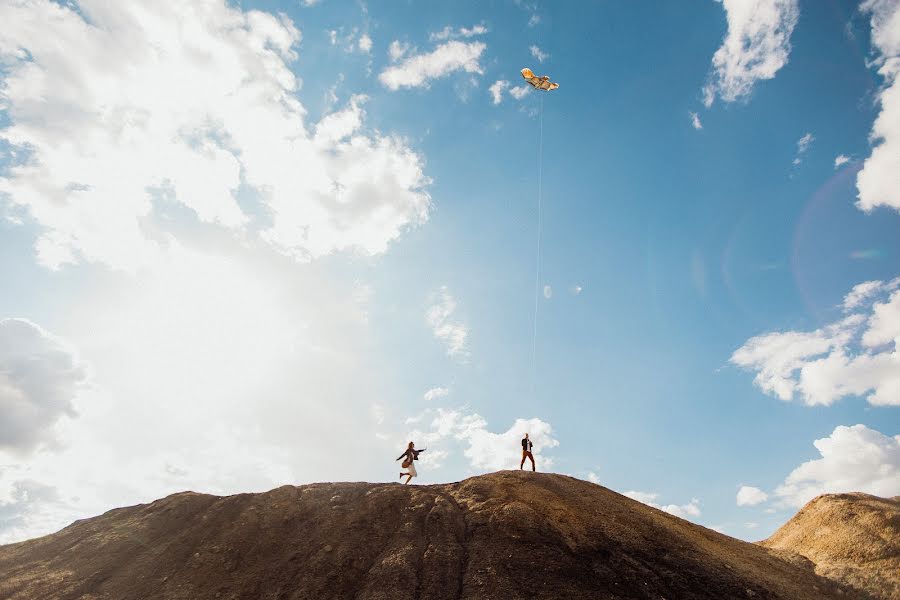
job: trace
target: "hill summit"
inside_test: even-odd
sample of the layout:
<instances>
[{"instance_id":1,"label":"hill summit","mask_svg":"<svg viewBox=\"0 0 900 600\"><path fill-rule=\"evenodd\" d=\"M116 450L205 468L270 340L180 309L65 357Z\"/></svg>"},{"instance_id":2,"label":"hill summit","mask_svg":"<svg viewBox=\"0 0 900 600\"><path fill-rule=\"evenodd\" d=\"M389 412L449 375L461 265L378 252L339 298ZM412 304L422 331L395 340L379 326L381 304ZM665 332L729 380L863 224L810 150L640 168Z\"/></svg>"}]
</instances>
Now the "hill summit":
<instances>
[{"instance_id":1,"label":"hill summit","mask_svg":"<svg viewBox=\"0 0 900 600\"><path fill-rule=\"evenodd\" d=\"M560 475L505 470L446 485L404 486L398 484L330 483L280 487L265 493L222 497L185 492L148 504L112 510L99 517L79 521L51 536L0 547L0 597L25 600L56 599L331 599L608 599L785 599L860 598L865 596L815 573L811 562L801 559L786 561L765 547L736 540L642 504L597 485Z\"/></svg>"},{"instance_id":2,"label":"hill summit","mask_svg":"<svg viewBox=\"0 0 900 600\"><path fill-rule=\"evenodd\" d=\"M796 553L814 562L817 573L871 593L874 597L900 600L900 497L882 498L861 493L821 495L808 503L791 519L762 544L767 547Z\"/></svg>"}]
</instances>

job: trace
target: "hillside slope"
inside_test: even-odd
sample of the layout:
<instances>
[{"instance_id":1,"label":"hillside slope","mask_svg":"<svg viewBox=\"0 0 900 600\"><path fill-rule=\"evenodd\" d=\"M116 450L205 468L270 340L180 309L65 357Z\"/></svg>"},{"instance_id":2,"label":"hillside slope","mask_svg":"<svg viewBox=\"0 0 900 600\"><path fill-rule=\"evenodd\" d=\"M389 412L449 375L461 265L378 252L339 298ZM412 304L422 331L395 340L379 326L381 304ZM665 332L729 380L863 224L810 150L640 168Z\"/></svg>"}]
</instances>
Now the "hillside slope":
<instances>
[{"instance_id":1,"label":"hillside slope","mask_svg":"<svg viewBox=\"0 0 900 600\"><path fill-rule=\"evenodd\" d=\"M900 600L900 497L889 499L858 493L822 495L809 502L789 521L761 544L767 547L795 552L814 562L817 573L867 591L875 597Z\"/></svg>"},{"instance_id":2,"label":"hillside slope","mask_svg":"<svg viewBox=\"0 0 900 600\"><path fill-rule=\"evenodd\" d=\"M638 503L597 485L560 475L506 471L445 485L405 487L397 484L331 483L281 487L266 493L219 497L190 493L176 494L150 504L113 510L99 517L80 521L53 535L0 548L0 597L19 599L266 599L531 599L662 598L671 599L780 598L792 600L859 597L814 574L810 562L786 563L765 548L733 539Z\"/></svg>"}]
</instances>

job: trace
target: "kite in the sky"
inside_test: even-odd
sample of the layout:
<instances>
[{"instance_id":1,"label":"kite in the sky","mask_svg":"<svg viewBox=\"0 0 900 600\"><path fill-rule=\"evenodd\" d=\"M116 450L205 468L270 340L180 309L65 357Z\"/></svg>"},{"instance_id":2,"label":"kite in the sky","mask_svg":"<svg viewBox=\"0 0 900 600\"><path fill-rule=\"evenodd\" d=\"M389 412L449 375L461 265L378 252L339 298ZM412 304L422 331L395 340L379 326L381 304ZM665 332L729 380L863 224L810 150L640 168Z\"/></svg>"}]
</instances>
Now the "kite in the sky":
<instances>
[{"instance_id":1,"label":"kite in the sky","mask_svg":"<svg viewBox=\"0 0 900 600\"><path fill-rule=\"evenodd\" d=\"M543 91L551 91L557 89L560 85L549 81L549 76L544 76L538 77L528 68L524 68L520 71L523 77L533 88Z\"/></svg>"}]
</instances>

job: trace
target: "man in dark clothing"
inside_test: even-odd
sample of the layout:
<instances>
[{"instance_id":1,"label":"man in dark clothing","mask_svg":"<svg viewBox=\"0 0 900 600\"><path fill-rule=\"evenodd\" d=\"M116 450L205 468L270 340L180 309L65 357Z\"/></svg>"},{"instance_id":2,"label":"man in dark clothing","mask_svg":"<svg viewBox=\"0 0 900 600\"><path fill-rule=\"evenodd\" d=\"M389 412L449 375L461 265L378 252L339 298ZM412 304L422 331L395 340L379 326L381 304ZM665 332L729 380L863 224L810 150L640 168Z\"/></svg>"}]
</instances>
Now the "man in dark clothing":
<instances>
[{"instance_id":1,"label":"man in dark clothing","mask_svg":"<svg viewBox=\"0 0 900 600\"><path fill-rule=\"evenodd\" d=\"M524 437L521 441L522 449L522 459L520 465L520 470L522 469L526 458L530 459L532 466L532 471L536 471L534 458L532 452L533 445L529 438L529 434L527 432Z\"/></svg>"}]
</instances>

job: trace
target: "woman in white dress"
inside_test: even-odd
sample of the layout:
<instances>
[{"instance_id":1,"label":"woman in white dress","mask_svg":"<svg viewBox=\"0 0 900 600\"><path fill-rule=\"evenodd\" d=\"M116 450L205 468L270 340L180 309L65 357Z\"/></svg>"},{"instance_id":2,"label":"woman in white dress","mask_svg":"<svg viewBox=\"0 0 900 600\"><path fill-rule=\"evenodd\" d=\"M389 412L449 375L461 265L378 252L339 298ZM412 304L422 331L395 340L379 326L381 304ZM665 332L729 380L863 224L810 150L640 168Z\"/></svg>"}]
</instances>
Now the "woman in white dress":
<instances>
[{"instance_id":1,"label":"woman in white dress","mask_svg":"<svg viewBox=\"0 0 900 600\"><path fill-rule=\"evenodd\" d=\"M400 477L401 481L404 476L407 476L407 480L403 484L408 484L411 479L417 476L417 472L415 466L414 461L418 460L419 453L423 452L427 449L415 450L413 441L410 441L407 450L395 460L405 459L401 466L404 468L408 469L408 472L401 472Z\"/></svg>"}]
</instances>

